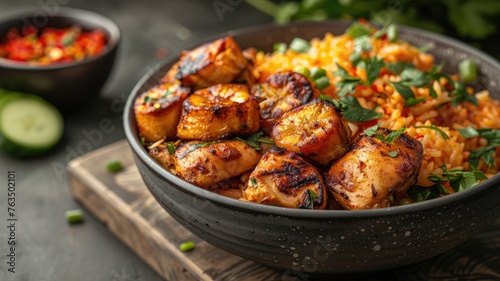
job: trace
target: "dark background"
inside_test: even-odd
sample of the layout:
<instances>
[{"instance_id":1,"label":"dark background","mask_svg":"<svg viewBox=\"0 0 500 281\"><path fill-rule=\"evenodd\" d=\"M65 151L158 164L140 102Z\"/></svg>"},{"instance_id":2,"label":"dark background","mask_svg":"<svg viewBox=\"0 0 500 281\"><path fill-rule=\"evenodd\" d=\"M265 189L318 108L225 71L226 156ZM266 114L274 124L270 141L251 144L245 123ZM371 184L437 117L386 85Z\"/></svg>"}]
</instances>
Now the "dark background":
<instances>
[{"instance_id":1,"label":"dark background","mask_svg":"<svg viewBox=\"0 0 500 281\"><path fill-rule=\"evenodd\" d=\"M168 54L177 54L182 48L205 38L228 30L271 21L272 19L242 2L219 16L211 1L194 0L186 1L63 0L0 0L0 17L25 8L33 8L51 12L61 6L86 9L108 16L120 26L123 36L114 70L100 96L83 109L65 116L65 136L60 145L49 154L41 158L26 160L15 160L0 153L0 280L34 280L38 281L77 280L107 281L122 280L161 280L159 276L88 213L84 211L85 221L82 225L67 225L64 213L68 209L82 208L71 196L65 167L68 160L88 152L90 147L80 145L87 138L84 133L99 128L99 122L105 118L110 118L115 128L111 133L104 134L102 140L93 143L91 149L96 149L124 138L121 119L122 109L126 99L136 82L152 67L161 61ZM7 230L6 226L7 206L7 174L9 170L16 171L17 179L17 255L16 274L7 273Z\"/></svg>"}]
</instances>

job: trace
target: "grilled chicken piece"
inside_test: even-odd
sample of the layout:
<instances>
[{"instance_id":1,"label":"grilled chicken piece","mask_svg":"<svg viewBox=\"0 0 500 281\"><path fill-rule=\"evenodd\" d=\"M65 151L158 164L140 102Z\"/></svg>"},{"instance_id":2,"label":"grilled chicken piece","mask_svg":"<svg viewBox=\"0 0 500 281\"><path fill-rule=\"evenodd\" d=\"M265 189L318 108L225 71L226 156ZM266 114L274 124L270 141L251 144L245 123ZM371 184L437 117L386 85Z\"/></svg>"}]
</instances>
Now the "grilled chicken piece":
<instances>
[{"instance_id":1,"label":"grilled chicken piece","mask_svg":"<svg viewBox=\"0 0 500 281\"><path fill-rule=\"evenodd\" d=\"M227 180L224 180L215 184L209 186L207 189L208 190L221 195L235 199L239 200L243 198L242 189L242 182L240 178L241 177L234 177Z\"/></svg>"},{"instance_id":2,"label":"grilled chicken piece","mask_svg":"<svg viewBox=\"0 0 500 281\"><path fill-rule=\"evenodd\" d=\"M184 102L181 118L177 128L177 136L182 139L194 139L206 141L227 138L236 135L244 136L252 134L258 131L260 127L259 112L259 105L255 98L250 95L247 86L236 84L219 84L195 92Z\"/></svg>"},{"instance_id":3,"label":"grilled chicken piece","mask_svg":"<svg viewBox=\"0 0 500 281\"><path fill-rule=\"evenodd\" d=\"M134 109L136 119L139 131L144 138L146 142L155 142L165 137L168 140L176 139L177 127L181 114L182 108L182 104L190 93L190 89L173 84L161 84L150 89L138 97L135 102Z\"/></svg>"},{"instance_id":4,"label":"grilled chicken piece","mask_svg":"<svg viewBox=\"0 0 500 281\"><path fill-rule=\"evenodd\" d=\"M322 176L314 166L295 153L279 147L273 147L267 151L257 165L254 171L250 174L249 179L243 192L244 197L249 201L263 204L294 208L325 209L327 202L327 191L323 181Z\"/></svg>"},{"instance_id":5,"label":"grilled chicken piece","mask_svg":"<svg viewBox=\"0 0 500 281\"><path fill-rule=\"evenodd\" d=\"M311 85L306 77L298 73L289 71L282 71L269 76L264 83L252 86L252 94L260 99L260 113L262 121L262 128L265 133L270 134L276 121L282 114L308 102L313 98L315 94Z\"/></svg>"},{"instance_id":6,"label":"grilled chicken piece","mask_svg":"<svg viewBox=\"0 0 500 281\"><path fill-rule=\"evenodd\" d=\"M340 157L347 151L351 138L351 131L347 122L336 107L330 102L325 100L317 99L283 114L278 120L275 125L272 132L272 136L276 145L283 147L289 150L300 154L324 166L328 165L332 161Z\"/></svg>"},{"instance_id":7,"label":"grilled chicken piece","mask_svg":"<svg viewBox=\"0 0 500 281\"><path fill-rule=\"evenodd\" d=\"M240 74L247 64L247 60L243 55L239 47L232 37L226 37L203 45L192 50L182 54L179 63L178 71L175 78L181 81L183 86L189 86L198 89L221 83L228 83L234 80Z\"/></svg>"},{"instance_id":8,"label":"grilled chicken piece","mask_svg":"<svg viewBox=\"0 0 500 281\"><path fill-rule=\"evenodd\" d=\"M406 192L408 188L416 182L423 158L423 148L421 143L406 134L402 134L393 143L387 143L375 137L362 134L351 146L348 152L331 166L325 175L325 181L330 192L344 208L352 210L388 207L394 205ZM386 136L392 131L386 129L378 129L377 133Z\"/></svg>"},{"instance_id":9,"label":"grilled chicken piece","mask_svg":"<svg viewBox=\"0 0 500 281\"><path fill-rule=\"evenodd\" d=\"M171 171L175 168L174 157L170 153L167 146L167 143L162 143L158 145L157 145L149 150L149 155L151 155L154 160L155 160L163 167L167 170Z\"/></svg>"},{"instance_id":10,"label":"grilled chicken piece","mask_svg":"<svg viewBox=\"0 0 500 281\"><path fill-rule=\"evenodd\" d=\"M189 182L202 188L206 188L214 184L227 179L238 176L253 169L256 165L260 158L261 154L242 141L236 140L212 142L191 141L183 143L175 150L175 164L176 170L180 177Z\"/></svg>"}]
</instances>

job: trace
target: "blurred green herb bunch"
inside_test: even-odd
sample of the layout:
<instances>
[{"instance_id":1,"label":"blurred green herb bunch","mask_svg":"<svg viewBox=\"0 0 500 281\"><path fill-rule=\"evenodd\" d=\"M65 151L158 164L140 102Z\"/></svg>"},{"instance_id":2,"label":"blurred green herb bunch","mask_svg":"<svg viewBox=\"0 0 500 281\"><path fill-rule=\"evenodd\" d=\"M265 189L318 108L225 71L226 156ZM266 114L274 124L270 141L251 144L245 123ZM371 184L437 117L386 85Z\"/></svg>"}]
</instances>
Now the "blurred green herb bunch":
<instances>
[{"instance_id":1,"label":"blurred green herb bunch","mask_svg":"<svg viewBox=\"0 0 500 281\"><path fill-rule=\"evenodd\" d=\"M246 0L247 3L267 14L273 16L276 23L283 24L292 21L320 21L330 19L356 19L363 18L384 25L394 23L416 27L452 36L484 50L500 60L500 48L497 47L500 42L500 1L496 0L310 0L292 1Z\"/></svg>"}]
</instances>

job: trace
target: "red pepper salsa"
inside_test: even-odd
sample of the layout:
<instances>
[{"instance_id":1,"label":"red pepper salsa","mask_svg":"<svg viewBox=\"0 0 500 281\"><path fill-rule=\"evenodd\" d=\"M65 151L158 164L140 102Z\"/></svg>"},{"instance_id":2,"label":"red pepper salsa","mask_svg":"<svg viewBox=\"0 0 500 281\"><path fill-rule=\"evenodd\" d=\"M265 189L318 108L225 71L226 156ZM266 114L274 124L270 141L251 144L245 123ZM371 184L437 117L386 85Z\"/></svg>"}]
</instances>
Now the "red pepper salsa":
<instances>
[{"instance_id":1,"label":"red pepper salsa","mask_svg":"<svg viewBox=\"0 0 500 281\"><path fill-rule=\"evenodd\" d=\"M33 26L29 26L21 31L17 28L11 28L0 42L0 57L15 61L46 65L58 63L73 62L80 61L86 58L98 55L104 51L106 47L106 37L103 31L99 29L87 32L76 26L69 28L60 29L52 28L45 28L39 32L37 28Z\"/></svg>"}]
</instances>

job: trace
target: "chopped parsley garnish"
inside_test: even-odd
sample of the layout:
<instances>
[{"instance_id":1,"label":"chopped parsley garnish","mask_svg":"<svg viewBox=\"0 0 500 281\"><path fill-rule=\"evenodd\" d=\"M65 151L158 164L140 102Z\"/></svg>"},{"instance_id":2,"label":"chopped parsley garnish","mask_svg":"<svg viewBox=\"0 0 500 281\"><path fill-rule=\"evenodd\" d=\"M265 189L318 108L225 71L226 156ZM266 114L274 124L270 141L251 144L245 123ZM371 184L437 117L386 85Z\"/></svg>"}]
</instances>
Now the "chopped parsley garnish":
<instances>
[{"instance_id":1,"label":"chopped parsley garnish","mask_svg":"<svg viewBox=\"0 0 500 281\"><path fill-rule=\"evenodd\" d=\"M307 40L300 38L296 37L290 42L289 49L299 53L307 53L311 47L310 42Z\"/></svg>"},{"instance_id":2,"label":"chopped parsley garnish","mask_svg":"<svg viewBox=\"0 0 500 281\"><path fill-rule=\"evenodd\" d=\"M354 51L357 52L368 52L373 49L370 38L368 35L364 35L354 39Z\"/></svg>"},{"instance_id":3,"label":"chopped parsley garnish","mask_svg":"<svg viewBox=\"0 0 500 281\"><path fill-rule=\"evenodd\" d=\"M365 69L367 76L367 85L371 85L375 80L375 79L379 77L381 69L383 68L385 64L383 58L371 57L373 58L361 60L358 64L357 67L359 67Z\"/></svg>"},{"instance_id":4,"label":"chopped parsley garnish","mask_svg":"<svg viewBox=\"0 0 500 281\"><path fill-rule=\"evenodd\" d=\"M436 126L435 125L431 125L429 126L415 126L415 128L424 128L431 129L436 131L446 140L450 139L449 138L449 136L442 130Z\"/></svg>"},{"instance_id":5,"label":"chopped parsley garnish","mask_svg":"<svg viewBox=\"0 0 500 281\"><path fill-rule=\"evenodd\" d=\"M472 151L469 156L469 164L473 167L478 167L480 158L491 168L496 166L495 156L497 147L500 147L500 130L486 128L482 129L474 129L472 126L467 128L458 130L461 135L465 138L471 138L480 136L486 139L489 142L486 146Z\"/></svg>"},{"instance_id":6,"label":"chopped parsley garnish","mask_svg":"<svg viewBox=\"0 0 500 281\"><path fill-rule=\"evenodd\" d=\"M145 96L144 98L144 102L146 103L151 102L156 100L156 98L149 96Z\"/></svg>"},{"instance_id":7,"label":"chopped parsley garnish","mask_svg":"<svg viewBox=\"0 0 500 281\"><path fill-rule=\"evenodd\" d=\"M459 81L454 81L450 79L448 80L452 82L452 84L454 89L450 92L450 96L453 98L451 102L455 108L459 103L469 102L475 105L476 106L478 106L478 102L475 96L476 95L469 95L466 88L464 84L463 84Z\"/></svg>"},{"instance_id":8,"label":"chopped parsley garnish","mask_svg":"<svg viewBox=\"0 0 500 281\"><path fill-rule=\"evenodd\" d=\"M254 178L250 178L250 181L253 187L256 188L258 187L258 184L256 179Z\"/></svg>"},{"instance_id":9,"label":"chopped parsley garnish","mask_svg":"<svg viewBox=\"0 0 500 281\"><path fill-rule=\"evenodd\" d=\"M269 139L261 138L263 134L264 133L260 131L247 137L247 138L236 137L236 139L246 143L250 146L257 151L259 151L262 149L259 144L260 143L264 143L273 145L275 144L274 141L273 141Z\"/></svg>"},{"instance_id":10,"label":"chopped parsley garnish","mask_svg":"<svg viewBox=\"0 0 500 281\"><path fill-rule=\"evenodd\" d=\"M428 179L436 184L426 187L417 185L410 187L407 192L410 197L417 202L419 202L449 194L449 192L444 185L448 183L455 192L461 191L469 188L477 184L482 180L486 180L488 178L480 171L465 171L458 169L454 169L448 170L444 165L440 168L444 170L441 176L435 174L431 174Z\"/></svg>"},{"instance_id":11,"label":"chopped parsley garnish","mask_svg":"<svg viewBox=\"0 0 500 281\"><path fill-rule=\"evenodd\" d=\"M391 143L395 141L401 134L403 134L406 129L406 126L404 126L400 129L395 131L393 131L386 136L382 134L377 133L377 129L378 130L380 125L378 124L364 130L364 133L368 136L372 136L382 141L387 143Z\"/></svg>"},{"instance_id":12,"label":"chopped parsley garnish","mask_svg":"<svg viewBox=\"0 0 500 281\"><path fill-rule=\"evenodd\" d=\"M282 42L278 43L275 43L273 46L273 51L280 53L285 53L285 52L287 49L287 44Z\"/></svg>"},{"instance_id":13,"label":"chopped parsley garnish","mask_svg":"<svg viewBox=\"0 0 500 281\"><path fill-rule=\"evenodd\" d=\"M335 71L333 74L343 79L336 84L336 86L340 88L339 92L336 94L341 97L354 92L356 86L361 85L363 84L361 79L350 75L349 74L344 68L337 64L338 69L336 73Z\"/></svg>"},{"instance_id":14,"label":"chopped parsley garnish","mask_svg":"<svg viewBox=\"0 0 500 281\"><path fill-rule=\"evenodd\" d=\"M174 155L175 153L175 145L171 143L168 143L166 147L167 147L167 151L168 150L170 155Z\"/></svg>"},{"instance_id":15,"label":"chopped parsley garnish","mask_svg":"<svg viewBox=\"0 0 500 281\"><path fill-rule=\"evenodd\" d=\"M342 112L347 111L349 107L344 103L341 101L336 100L330 97L324 95L320 95L320 100L325 101L327 101L333 104L336 108Z\"/></svg>"},{"instance_id":16,"label":"chopped parsley garnish","mask_svg":"<svg viewBox=\"0 0 500 281\"><path fill-rule=\"evenodd\" d=\"M397 156L398 155L398 151L389 151L388 153L387 151L387 155L393 158Z\"/></svg>"},{"instance_id":17,"label":"chopped parsley garnish","mask_svg":"<svg viewBox=\"0 0 500 281\"><path fill-rule=\"evenodd\" d=\"M308 190L308 195L307 208L309 209L313 209L314 205L314 201L318 198L318 196L313 190L309 189Z\"/></svg>"},{"instance_id":18,"label":"chopped parsley garnish","mask_svg":"<svg viewBox=\"0 0 500 281\"><path fill-rule=\"evenodd\" d=\"M443 184L448 183L452 187L455 192L463 191L475 185L481 181L479 180L486 180L487 178L483 172L475 170L471 171L465 171L458 169L454 169L448 170L444 165L440 167L443 171L442 175L440 176L433 174L429 175L428 178L429 180L438 184Z\"/></svg>"},{"instance_id":19,"label":"chopped parsley garnish","mask_svg":"<svg viewBox=\"0 0 500 281\"><path fill-rule=\"evenodd\" d=\"M341 113L347 120L355 122L364 122L377 119L381 117L383 113L376 112L375 109L367 109L361 106L358 101L354 96L341 97L340 101L348 106L346 110Z\"/></svg>"}]
</instances>

